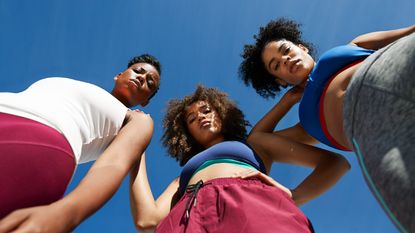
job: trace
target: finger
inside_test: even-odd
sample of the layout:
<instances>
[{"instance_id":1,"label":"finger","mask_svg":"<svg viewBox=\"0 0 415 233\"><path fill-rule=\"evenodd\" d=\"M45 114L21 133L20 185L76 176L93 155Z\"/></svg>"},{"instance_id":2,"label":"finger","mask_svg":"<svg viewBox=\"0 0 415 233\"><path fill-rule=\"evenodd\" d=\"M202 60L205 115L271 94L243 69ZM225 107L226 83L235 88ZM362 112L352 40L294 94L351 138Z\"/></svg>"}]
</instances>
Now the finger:
<instances>
[{"instance_id":1,"label":"finger","mask_svg":"<svg viewBox=\"0 0 415 233\"><path fill-rule=\"evenodd\" d=\"M249 170L245 170L237 172L232 175L232 177L234 177L237 178L235 177L241 178L245 176L251 172L255 170L250 169Z\"/></svg>"},{"instance_id":2,"label":"finger","mask_svg":"<svg viewBox=\"0 0 415 233\"><path fill-rule=\"evenodd\" d=\"M18 226L28 218L28 213L27 215L25 211L17 211L13 212L4 218L0 221L0 233L4 233L9 232L16 229Z\"/></svg>"},{"instance_id":3,"label":"finger","mask_svg":"<svg viewBox=\"0 0 415 233\"><path fill-rule=\"evenodd\" d=\"M243 179L255 177L262 173L256 170L247 170L249 171L245 171L247 172L240 177L243 178Z\"/></svg>"}]
</instances>

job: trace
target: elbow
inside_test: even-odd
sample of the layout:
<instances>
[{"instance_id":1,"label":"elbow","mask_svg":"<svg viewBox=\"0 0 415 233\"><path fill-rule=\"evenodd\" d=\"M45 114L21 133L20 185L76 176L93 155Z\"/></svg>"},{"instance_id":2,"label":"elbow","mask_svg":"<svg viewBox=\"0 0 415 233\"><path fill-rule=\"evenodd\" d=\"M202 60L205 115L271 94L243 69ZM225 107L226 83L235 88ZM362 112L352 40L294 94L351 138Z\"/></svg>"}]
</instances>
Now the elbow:
<instances>
[{"instance_id":1,"label":"elbow","mask_svg":"<svg viewBox=\"0 0 415 233\"><path fill-rule=\"evenodd\" d=\"M351 169L351 166L347 159L344 156L336 154L336 155L333 162L335 165L336 168L337 166L338 171L342 172L342 174L344 174Z\"/></svg>"},{"instance_id":2,"label":"elbow","mask_svg":"<svg viewBox=\"0 0 415 233\"><path fill-rule=\"evenodd\" d=\"M157 224L157 222L156 221L144 220L136 220L135 222L135 226L138 231L141 232L151 232L156 228Z\"/></svg>"}]
</instances>

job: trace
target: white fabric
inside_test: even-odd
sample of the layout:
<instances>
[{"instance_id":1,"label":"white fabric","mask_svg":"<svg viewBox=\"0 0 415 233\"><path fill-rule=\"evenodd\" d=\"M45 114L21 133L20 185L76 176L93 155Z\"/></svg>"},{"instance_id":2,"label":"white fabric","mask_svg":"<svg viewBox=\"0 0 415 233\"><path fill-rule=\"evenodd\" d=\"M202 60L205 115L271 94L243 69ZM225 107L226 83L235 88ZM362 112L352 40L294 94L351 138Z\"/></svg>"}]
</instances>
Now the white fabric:
<instances>
[{"instance_id":1,"label":"white fabric","mask_svg":"<svg viewBox=\"0 0 415 233\"><path fill-rule=\"evenodd\" d=\"M16 115L34 120L50 126L62 133L66 138L70 144L75 155L77 163L82 163L97 159L99 155L103 152L118 133L124 120L128 108L126 107L108 92L94 85L87 83L66 78L53 77L40 80L36 82L23 92L17 93L0 93L0 112Z\"/></svg>"}]
</instances>

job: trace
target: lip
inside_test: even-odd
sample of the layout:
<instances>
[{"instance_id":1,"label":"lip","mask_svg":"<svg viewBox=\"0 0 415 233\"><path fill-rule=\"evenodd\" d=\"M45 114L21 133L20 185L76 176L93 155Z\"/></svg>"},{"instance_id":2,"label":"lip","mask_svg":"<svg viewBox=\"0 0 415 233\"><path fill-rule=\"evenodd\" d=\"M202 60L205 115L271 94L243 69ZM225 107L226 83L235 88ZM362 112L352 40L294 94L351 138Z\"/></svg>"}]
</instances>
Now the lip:
<instances>
[{"instance_id":1,"label":"lip","mask_svg":"<svg viewBox=\"0 0 415 233\"><path fill-rule=\"evenodd\" d=\"M129 81L133 83L137 88L141 87L141 82L137 79L129 79Z\"/></svg>"},{"instance_id":2,"label":"lip","mask_svg":"<svg viewBox=\"0 0 415 233\"><path fill-rule=\"evenodd\" d=\"M295 70L298 64L301 60L299 59L294 59L296 60L292 60L289 64L289 67L290 73L293 73Z\"/></svg>"},{"instance_id":3,"label":"lip","mask_svg":"<svg viewBox=\"0 0 415 233\"><path fill-rule=\"evenodd\" d=\"M211 125L211 122L208 120L204 120L200 122L200 128L203 128Z\"/></svg>"}]
</instances>

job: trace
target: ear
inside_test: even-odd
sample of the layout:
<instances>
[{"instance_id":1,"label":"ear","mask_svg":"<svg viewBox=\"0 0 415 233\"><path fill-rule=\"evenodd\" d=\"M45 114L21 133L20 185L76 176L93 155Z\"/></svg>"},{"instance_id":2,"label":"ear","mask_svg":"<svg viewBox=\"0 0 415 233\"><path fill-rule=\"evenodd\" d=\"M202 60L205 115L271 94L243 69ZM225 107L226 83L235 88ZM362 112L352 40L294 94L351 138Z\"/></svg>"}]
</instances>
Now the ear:
<instances>
[{"instance_id":1,"label":"ear","mask_svg":"<svg viewBox=\"0 0 415 233\"><path fill-rule=\"evenodd\" d=\"M118 73L120 74L116 74L118 75L113 78L115 81L119 79L117 78L123 73Z\"/></svg>"},{"instance_id":2,"label":"ear","mask_svg":"<svg viewBox=\"0 0 415 233\"><path fill-rule=\"evenodd\" d=\"M275 82L280 85L284 87L285 87L289 84L287 82L279 78L275 78Z\"/></svg>"},{"instance_id":3,"label":"ear","mask_svg":"<svg viewBox=\"0 0 415 233\"><path fill-rule=\"evenodd\" d=\"M309 52L309 49L305 46L301 44L298 44L298 47L307 53Z\"/></svg>"}]
</instances>

